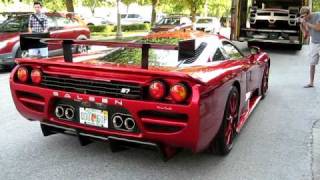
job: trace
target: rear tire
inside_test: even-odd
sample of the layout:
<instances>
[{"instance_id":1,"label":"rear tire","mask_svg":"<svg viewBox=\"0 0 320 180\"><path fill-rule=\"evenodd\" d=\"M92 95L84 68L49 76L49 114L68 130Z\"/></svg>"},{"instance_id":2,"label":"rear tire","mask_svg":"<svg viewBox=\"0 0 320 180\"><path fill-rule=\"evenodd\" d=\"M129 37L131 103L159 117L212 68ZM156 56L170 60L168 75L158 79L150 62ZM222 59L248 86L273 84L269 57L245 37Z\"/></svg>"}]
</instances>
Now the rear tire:
<instances>
[{"instance_id":1,"label":"rear tire","mask_svg":"<svg viewBox=\"0 0 320 180\"><path fill-rule=\"evenodd\" d=\"M261 95L262 99L264 99L267 93L268 88L269 76L269 65L266 65L265 69L264 70L262 79L261 83L260 92L261 90Z\"/></svg>"},{"instance_id":2,"label":"rear tire","mask_svg":"<svg viewBox=\"0 0 320 180\"><path fill-rule=\"evenodd\" d=\"M211 143L208 149L210 153L216 153L222 155L227 155L231 150L233 146L233 140L236 134L236 123L238 122L239 112L239 104L240 96L239 92L237 88L233 86L229 94L224 113L222 124L217 135Z\"/></svg>"},{"instance_id":3,"label":"rear tire","mask_svg":"<svg viewBox=\"0 0 320 180\"><path fill-rule=\"evenodd\" d=\"M296 44L295 46L294 44L294 49L297 50L301 50L302 48L302 44Z\"/></svg>"}]
</instances>

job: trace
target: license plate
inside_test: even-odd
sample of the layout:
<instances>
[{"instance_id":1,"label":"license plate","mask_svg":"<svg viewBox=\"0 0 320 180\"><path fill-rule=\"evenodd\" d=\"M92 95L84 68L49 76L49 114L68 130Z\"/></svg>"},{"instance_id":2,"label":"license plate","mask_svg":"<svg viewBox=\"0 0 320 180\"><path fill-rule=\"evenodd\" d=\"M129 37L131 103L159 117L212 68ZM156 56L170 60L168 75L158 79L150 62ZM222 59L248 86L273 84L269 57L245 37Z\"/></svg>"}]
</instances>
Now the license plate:
<instances>
[{"instance_id":1,"label":"license plate","mask_svg":"<svg viewBox=\"0 0 320 180\"><path fill-rule=\"evenodd\" d=\"M79 114L81 124L85 124L95 126L101 127L108 128L108 111L96 109L90 108L86 108L80 107L79 111L80 115Z\"/></svg>"}]
</instances>

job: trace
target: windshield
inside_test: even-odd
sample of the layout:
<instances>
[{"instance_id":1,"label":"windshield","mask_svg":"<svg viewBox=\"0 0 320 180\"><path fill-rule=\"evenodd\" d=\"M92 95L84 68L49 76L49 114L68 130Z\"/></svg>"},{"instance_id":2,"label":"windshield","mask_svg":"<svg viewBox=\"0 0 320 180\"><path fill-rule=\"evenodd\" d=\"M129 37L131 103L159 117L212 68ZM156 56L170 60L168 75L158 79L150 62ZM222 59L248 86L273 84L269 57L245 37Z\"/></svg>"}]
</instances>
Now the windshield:
<instances>
[{"instance_id":1,"label":"windshield","mask_svg":"<svg viewBox=\"0 0 320 180\"><path fill-rule=\"evenodd\" d=\"M158 23L158 25L179 25L180 23L180 18L165 18L161 19Z\"/></svg>"},{"instance_id":2,"label":"windshield","mask_svg":"<svg viewBox=\"0 0 320 180\"><path fill-rule=\"evenodd\" d=\"M122 14L121 17L122 18L126 18L126 14Z\"/></svg>"},{"instance_id":3,"label":"windshield","mask_svg":"<svg viewBox=\"0 0 320 180\"><path fill-rule=\"evenodd\" d=\"M141 65L142 54L142 50L139 48L118 48L120 49L116 49L102 58L98 60L103 61L110 63L118 64L137 65ZM178 57L178 50L171 50L153 49L149 49L149 65L151 66L174 67L178 66L180 63ZM162 44L173 45L178 44L178 42L182 39L174 38L159 38L157 39L143 39L136 42L139 43L151 43Z\"/></svg>"},{"instance_id":4,"label":"windshield","mask_svg":"<svg viewBox=\"0 0 320 180\"><path fill-rule=\"evenodd\" d=\"M111 63L118 64L137 65L141 65L141 58L142 54L141 49L122 48L117 50L116 50L111 53L100 59L98 60L105 61ZM149 52L149 65L152 66L158 66L175 67L179 64L178 59L178 51L176 50L168 50L154 49L150 49Z\"/></svg>"},{"instance_id":5,"label":"windshield","mask_svg":"<svg viewBox=\"0 0 320 180\"><path fill-rule=\"evenodd\" d=\"M212 19L200 19L196 22L199 23L212 23Z\"/></svg>"},{"instance_id":6,"label":"windshield","mask_svg":"<svg viewBox=\"0 0 320 180\"><path fill-rule=\"evenodd\" d=\"M10 17L0 24L0 32L26 32L28 27L28 16L12 16Z\"/></svg>"}]
</instances>

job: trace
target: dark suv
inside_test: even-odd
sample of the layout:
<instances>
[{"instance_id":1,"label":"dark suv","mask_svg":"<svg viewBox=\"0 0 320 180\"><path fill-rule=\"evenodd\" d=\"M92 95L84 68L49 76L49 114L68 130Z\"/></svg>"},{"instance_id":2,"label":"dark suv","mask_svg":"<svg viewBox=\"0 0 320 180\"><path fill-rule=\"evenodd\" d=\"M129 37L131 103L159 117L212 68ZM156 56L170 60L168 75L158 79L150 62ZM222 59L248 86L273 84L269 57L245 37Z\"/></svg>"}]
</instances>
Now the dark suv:
<instances>
[{"instance_id":1,"label":"dark suv","mask_svg":"<svg viewBox=\"0 0 320 180\"><path fill-rule=\"evenodd\" d=\"M27 57L27 51L21 51L19 38L21 33L24 33L28 31L28 23L29 17L32 13L26 12L28 13L9 13L5 14L8 18L0 24L0 69L6 68L14 65L14 59L18 57ZM50 38L80 39L84 40L90 38L90 30L85 26L76 18L72 14L52 13L45 13L48 17L48 23L50 35ZM53 45L48 45L49 52L49 56L58 55L62 54L61 46ZM75 50L80 53L84 51L87 51L87 47L78 46Z\"/></svg>"}]
</instances>

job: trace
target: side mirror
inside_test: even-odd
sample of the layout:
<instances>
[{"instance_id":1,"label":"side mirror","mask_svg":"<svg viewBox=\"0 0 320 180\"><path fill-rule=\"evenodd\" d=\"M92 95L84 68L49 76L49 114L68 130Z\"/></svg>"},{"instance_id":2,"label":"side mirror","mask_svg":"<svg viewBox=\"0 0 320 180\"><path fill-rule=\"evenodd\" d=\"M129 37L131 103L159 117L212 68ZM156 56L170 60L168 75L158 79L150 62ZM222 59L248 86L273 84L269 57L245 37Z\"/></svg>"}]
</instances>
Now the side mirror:
<instances>
[{"instance_id":1,"label":"side mirror","mask_svg":"<svg viewBox=\"0 0 320 180\"><path fill-rule=\"evenodd\" d=\"M260 48L255 46L251 46L250 48L250 52L249 59L251 63L255 63L256 59L256 57L260 52L261 54L261 49Z\"/></svg>"},{"instance_id":2,"label":"side mirror","mask_svg":"<svg viewBox=\"0 0 320 180\"><path fill-rule=\"evenodd\" d=\"M251 46L250 49L250 54L252 55L256 55L260 53L261 53L261 49L259 47L255 46Z\"/></svg>"}]
</instances>

